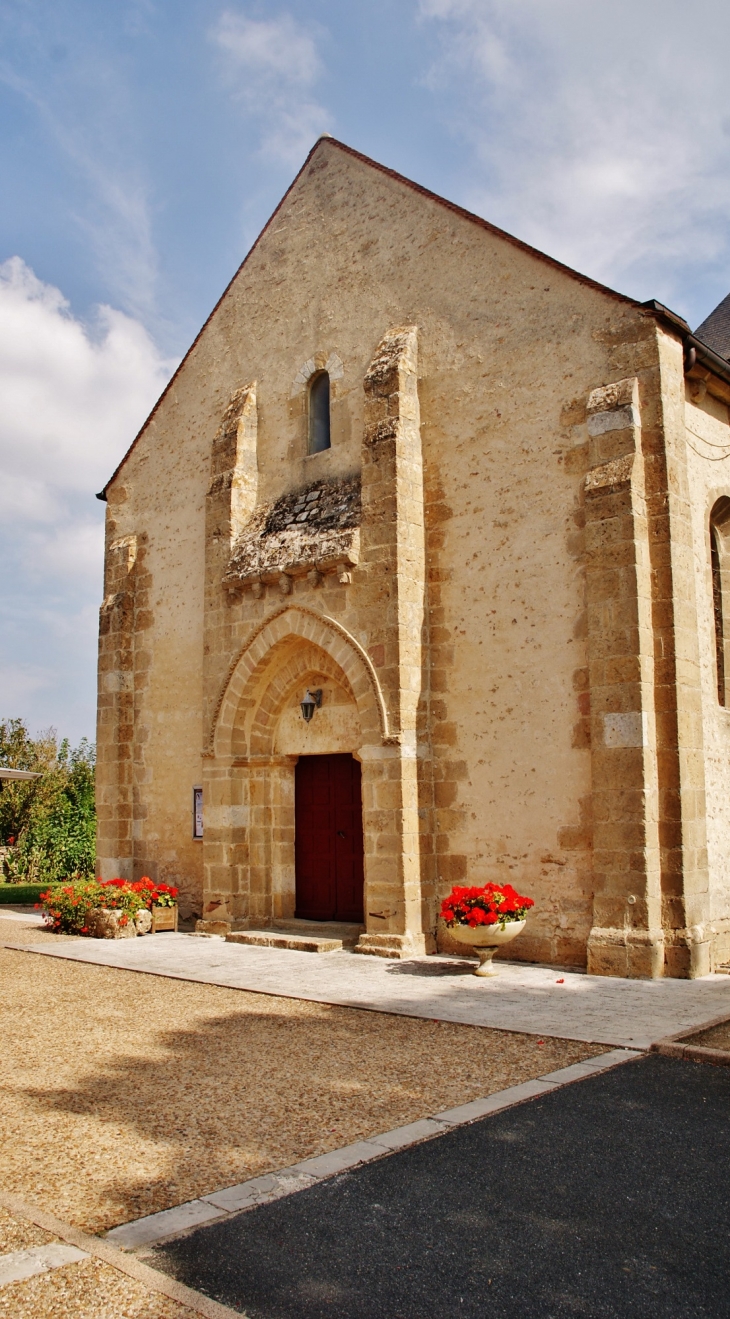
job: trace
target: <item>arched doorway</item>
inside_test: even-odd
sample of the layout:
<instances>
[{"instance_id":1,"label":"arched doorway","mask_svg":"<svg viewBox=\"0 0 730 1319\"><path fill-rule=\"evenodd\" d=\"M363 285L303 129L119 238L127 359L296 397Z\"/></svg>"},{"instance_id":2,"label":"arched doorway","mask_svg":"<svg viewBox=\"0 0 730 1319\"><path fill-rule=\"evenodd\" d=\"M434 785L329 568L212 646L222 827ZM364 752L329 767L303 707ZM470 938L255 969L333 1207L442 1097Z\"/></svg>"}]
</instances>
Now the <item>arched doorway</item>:
<instances>
[{"instance_id":1,"label":"arched doorway","mask_svg":"<svg viewBox=\"0 0 730 1319\"><path fill-rule=\"evenodd\" d=\"M357 639L336 620L294 602L277 610L251 634L224 684L211 725L210 750L204 761L205 826L204 847L204 917L217 925L226 922L238 929L254 929L294 916L296 909L296 765L308 757L342 756L357 765L350 775L362 775L359 817L368 845L366 857L358 858L365 872L366 896L358 873L361 906L341 900L350 924L366 924L357 951L395 957L425 950L418 805L418 763L412 742L392 733L378 674L371 658ZM323 689L323 704L309 724L302 719L300 703L306 688Z\"/></svg>"},{"instance_id":2,"label":"arched doorway","mask_svg":"<svg viewBox=\"0 0 730 1319\"><path fill-rule=\"evenodd\" d=\"M361 770L359 763L351 754L300 755L295 772L295 858L296 916L304 919L324 921L362 922L364 881Z\"/></svg>"}]
</instances>

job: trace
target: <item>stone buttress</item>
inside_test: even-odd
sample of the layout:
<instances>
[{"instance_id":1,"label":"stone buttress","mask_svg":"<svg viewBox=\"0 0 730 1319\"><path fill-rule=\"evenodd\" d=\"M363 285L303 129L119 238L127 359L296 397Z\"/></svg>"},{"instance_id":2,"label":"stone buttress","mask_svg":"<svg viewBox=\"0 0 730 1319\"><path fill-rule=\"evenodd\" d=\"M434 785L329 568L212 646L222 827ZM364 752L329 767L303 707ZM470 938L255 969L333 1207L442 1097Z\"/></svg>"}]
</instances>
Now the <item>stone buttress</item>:
<instances>
[{"instance_id":1,"label":"stone buttress","mask_svg":"<svg viewBox=\"0 0 730 1319\"><path fill-rule=\"evenodd\" d=\"M702 734L691 533L683 458L683 441L665 408L666 376L672 363L661 363L662 368L594 390L588 401L590 465L586 480L586 569L594 834L594 921L588 943L588 969L590 973L633 977L698 976L710 970Z\"/></svg>"},{"instance_id":2,"label":"stone buttress","mask_svg":"<svg viewBox=\"0 0 730 1319\"><path fill-rule=\"evenodd\" d=\"M358 733L353 745L320 745L322 751L348 749L361 762L365 851L364 930L357 951L386 956L408 956L433 944L423 929L420 843L417 714L423 685L425 597L423 480L417 383L417 333L413 326L391 330L382 340L364 377L365 411L360 472L283 494L272 503L256 503L254 389L234 393L214 443L206 519L205 701L211 741L205 751L204 930L242 929L293 913L294 905L294 767L298 756L277 750L276 728L283 709L296 707L311 674L329 675L350 703ZM246 482L235 473L246 466Z\"/></svg>"}]
</instances>

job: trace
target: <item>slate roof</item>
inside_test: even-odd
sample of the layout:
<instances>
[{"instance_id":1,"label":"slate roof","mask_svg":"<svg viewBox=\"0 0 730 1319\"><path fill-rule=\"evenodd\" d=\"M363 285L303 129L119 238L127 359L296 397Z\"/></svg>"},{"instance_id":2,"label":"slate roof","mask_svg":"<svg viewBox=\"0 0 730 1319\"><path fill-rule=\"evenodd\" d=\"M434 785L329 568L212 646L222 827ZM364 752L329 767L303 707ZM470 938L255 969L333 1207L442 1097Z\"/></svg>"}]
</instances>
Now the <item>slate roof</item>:
<instances>
[{"instance_id":1,"label":"slate roof","mask_svg":"<svg viewBox=\"0 0 730 1319\"><path fill-rule=\"evenodd\" d=\"M721 357L730 361L730 294L728 294L695 331L695 336Z\"/></svg>"}]
</instances>

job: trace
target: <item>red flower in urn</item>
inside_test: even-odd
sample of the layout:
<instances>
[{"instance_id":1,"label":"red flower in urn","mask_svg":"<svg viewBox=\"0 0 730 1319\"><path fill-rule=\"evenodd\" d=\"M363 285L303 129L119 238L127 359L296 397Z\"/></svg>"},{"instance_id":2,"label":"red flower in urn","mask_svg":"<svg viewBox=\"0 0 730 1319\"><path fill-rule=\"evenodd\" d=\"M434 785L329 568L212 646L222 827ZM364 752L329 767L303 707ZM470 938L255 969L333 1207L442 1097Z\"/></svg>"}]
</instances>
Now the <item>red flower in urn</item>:
<instances>
[{"instance_id":1,"label":"red flower in urn","mask_svg":"<svg viewBox=\"0 0 730 1319\"><path fill-rule=\"evenodd\" d=\"M519 894L510 883L502 885L489 883L480 887L455 887L441 905L440 916L448 926L465 925L473 928L498 924L502 926L509 922L524 920L527 910L534 905L533 899Z\"/></svg>"}]
</instances>

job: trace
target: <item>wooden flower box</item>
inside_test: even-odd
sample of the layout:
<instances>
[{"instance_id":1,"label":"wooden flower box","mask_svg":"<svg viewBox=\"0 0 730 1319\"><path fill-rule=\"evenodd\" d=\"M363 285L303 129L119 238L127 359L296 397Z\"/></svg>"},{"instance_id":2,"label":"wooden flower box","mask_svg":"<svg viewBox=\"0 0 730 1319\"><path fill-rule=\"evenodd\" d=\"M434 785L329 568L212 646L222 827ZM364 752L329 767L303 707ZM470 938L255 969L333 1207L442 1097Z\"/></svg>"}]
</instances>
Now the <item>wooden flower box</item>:
<instances>
[{"instance_id":1,"label":"wooden flower box","mask_svg":"<svg viewBox=\"0 0 730 1319\"><path fill-rule=\"evenodd\" d=\"M153 903L151 910L152 917L152 921L150 933L154 934L159 932L168 931L172 931L176 932L178 928L178 907L176 903L174 906L162 906Z\"/></svg>"}]
</instances>

